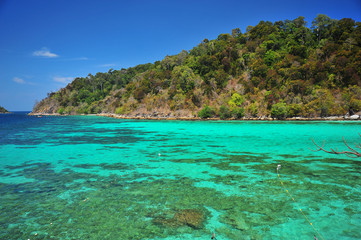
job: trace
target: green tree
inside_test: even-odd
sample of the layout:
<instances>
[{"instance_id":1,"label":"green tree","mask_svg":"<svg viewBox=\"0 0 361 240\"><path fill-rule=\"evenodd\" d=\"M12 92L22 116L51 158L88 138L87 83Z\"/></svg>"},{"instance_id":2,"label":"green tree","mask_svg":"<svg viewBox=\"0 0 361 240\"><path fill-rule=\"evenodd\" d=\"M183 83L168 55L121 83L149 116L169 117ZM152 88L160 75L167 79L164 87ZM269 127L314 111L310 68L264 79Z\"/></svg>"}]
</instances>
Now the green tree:
<instances>
[{"instance_id":1,"label":"green tree","mask_svg":"<svg viewBox=\"0 0 361 240\"><path fill-rule=\"evenodd\" d=\"M181 90L185 93L190 91L194 89L195 85L195 81L197 78L197 77L193 71L192 69L187 66L176 66L173 71L173 75L174 77L173 82L172 84L176 85L176 88Z\"/></svg>"},{"instance_id":2,"label":"green tree","mask_svg":"<svg viewBox=\"0 0 361 240\"><path fill-rule=\"evenodd\" d=\"M280 55L276 52L271 50L269 50L265 53L264 60L264 61L266 65L271 66L275 63L280 59Z\"/></svg>"},{"instance_id":3,"label":"green tree","mask_svg":"<svg viewBox=\"0 0 361 240\"><path fill-rule=\"evenodd\" d=\"M239 95L241 94L235 93L234 93L228 103L228 105L232 108L241 106L244 102L245 100L244 96Z\"/></svg>"},{"instance_id":4,"label":"green tree","mask_svg":"<svg viewBox=\"0 0 361 240\"><path fill-rule=\"evenodd\" d=\"M287 107L286 103L280 102L279 103L273 104L271 110L271 115L273 118L282 119L286 118L287 114Z\"/></svg>"},{"instance_id":5,"label":"green tree","mask_svg":"<svg viewBox=\"0 0 361 240\"><path fill-rule=\"evenodd\" d=\"M311 28L313 28L318 38L318 43L325 35L326 37L327 32L332 26L336 21L324 14L318 14L316 18L312 21L312 25Z\"/></svg>"},{"instance_id":6,"label":"green tree","mask_svg":"<svg viewBox=\"0 0 361 240\"><path fill-rule=\"evenodd\" d=\"M253 27L248 27L244 35L238 28L232 30L232 34L221 34L214 40L205 39L190 51L181 51L178 55L166 56L163 60L118 70L111 69L107 72L75 78L73 82L55 93L51 93L33 109L39 112L49 108L51 112L75 113L118 112L120 107L123 114L131 114L144 111L167 111L191 112L205 104L211 105L200 110L200 116L213 116L217 113L222 118L232 117L237 118L243 117L246 110L248 116L267 115L273 111L273 116L278 118L302 116L314 117L345 114L347 110L354 111L361 110L360 103L361 95L354 89L361 85L361 23L348 18L333 20L327 16L320 14L314 20L310 29L302 16L295 19L274 22L262 21ZM283 104L287 104L285 115Z\"/></svg>"},{"instance_id":7,"label":"green tree","mask_svg":"<svg viewBox=\"0 0 361 240\"><path fill-rule=\"evenodd\" d=\"M242 105L244 103L245 99L245 97L240 95L241 94L235 93L234 93L231 98L228 102L228 104L230 107L231 114L237 119L242 118L244 115L245 111Z\"/></svg>"}]
</instances>

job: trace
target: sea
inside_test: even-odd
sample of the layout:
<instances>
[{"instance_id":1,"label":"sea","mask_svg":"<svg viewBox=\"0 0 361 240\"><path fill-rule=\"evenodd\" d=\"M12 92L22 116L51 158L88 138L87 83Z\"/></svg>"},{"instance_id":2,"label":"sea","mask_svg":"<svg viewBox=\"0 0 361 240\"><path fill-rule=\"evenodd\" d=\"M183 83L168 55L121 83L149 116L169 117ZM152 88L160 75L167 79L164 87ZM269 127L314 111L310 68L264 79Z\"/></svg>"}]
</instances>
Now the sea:
<instances>
[{"instance_id":1,"label":"sea","mask_svg":"<svg viewBox=\"0 0 361 240\"><path fill-rule=\"evenodd\" d=\"M351 240L361 239L361 159L344 155L335 155L317 150L317 144L325 149L349 150L344 141L351 147L360 151L361 134L361 121L200 121L116 119L98 116L29 116L26 111L0 115L0 239L161 239L268 240L326 239Z\"/></svg>"}]
</instances>

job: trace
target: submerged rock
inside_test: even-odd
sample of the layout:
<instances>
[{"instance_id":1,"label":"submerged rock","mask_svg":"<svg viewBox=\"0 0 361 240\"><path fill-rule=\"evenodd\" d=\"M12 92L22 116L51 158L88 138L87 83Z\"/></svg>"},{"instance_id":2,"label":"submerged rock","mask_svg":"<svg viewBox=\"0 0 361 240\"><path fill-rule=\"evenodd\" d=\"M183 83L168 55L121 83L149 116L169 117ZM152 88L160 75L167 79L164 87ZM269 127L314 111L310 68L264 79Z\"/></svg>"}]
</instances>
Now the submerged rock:
<instances>
[{"instance_id":1,"label":"submerged rock","mask_svg":"<svg viewBox=\"0 0 361 240\"><path fill-rule=\"evenodd\" d=\"M182 210L176 213L173 218L177 221L179 222L187 225L194 228L201 228L203 224L203 214L201 211L194 209L184 209L186 210Z\"/></svg>"},{"instance_id":2,"label":"submerged rock","mask_svg":"<svg viewBox=\"0 0 361 240\"><path fill-rule=\"evenodd\" d=\"M236 229L243 231L251 230L250 229L250 225L245 221L245 217L243 214L239 213L232 213L226 216L223 216L221 221L225 223L230 225Z\"/></svg>"},{"instance_id":3,"label":"submerged rock","mask_svg":"<svg viewBox=\"0 0 361 240\"><path fill-rule=\"evenodd\" d=\"M169 227L180 227L186 225L191 227L195 229L198 229L203 227L204 215L202 211L195 209L186 209L176 212L172 219L156 218L153 221L153 223Z\"/></svg>"}]
</instances>

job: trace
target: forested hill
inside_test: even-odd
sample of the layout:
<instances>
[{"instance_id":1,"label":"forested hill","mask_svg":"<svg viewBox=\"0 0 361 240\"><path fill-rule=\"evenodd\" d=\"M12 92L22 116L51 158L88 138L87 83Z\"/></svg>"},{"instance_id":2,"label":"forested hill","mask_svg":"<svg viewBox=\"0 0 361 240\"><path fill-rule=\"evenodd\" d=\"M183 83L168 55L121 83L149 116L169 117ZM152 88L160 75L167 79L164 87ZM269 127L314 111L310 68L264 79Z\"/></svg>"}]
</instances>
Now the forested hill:
<instances>
[{"instance_id":1,"label":"forested hill","mask_svg":"<svg viewBox=\"0 0 361 240\"><path fill-rule=\"evenodd\" d=\"M276 22L262 21L255 26L249 26L244 34L238 28L232 30L231 34L221 34L214 40L204 39L200 44L189 51L184 50L178 54L153 63L144 64L126 69L116 70L111 69L107 72L77 78L60 91L51 93L34 107L33 113L87 114L94 113L114 113L132 116L190 116L232 118L270 116L279 118L290 117L317 117L352 114L361 110L361 23L349 18L335 20L321 14L313 20L310 28L306 27L304 17Z\"/></svg>"}]
</instances>

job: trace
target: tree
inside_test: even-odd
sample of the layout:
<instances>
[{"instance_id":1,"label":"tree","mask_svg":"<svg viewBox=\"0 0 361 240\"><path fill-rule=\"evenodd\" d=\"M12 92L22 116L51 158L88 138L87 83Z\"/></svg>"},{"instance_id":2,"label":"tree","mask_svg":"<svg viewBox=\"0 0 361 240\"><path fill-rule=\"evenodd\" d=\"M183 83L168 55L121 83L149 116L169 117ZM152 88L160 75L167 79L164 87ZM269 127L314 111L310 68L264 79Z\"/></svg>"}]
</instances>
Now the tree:
<instances>
[{"instance_id":1,"label":"tree","mask_svg":"<svg viewBox=\"0 0 361 240\"><path fill-rule=\"evenodd\" d=\"M242 96L239 94L238 93L234 93L231 98L231 99L228 103L231 108L237 107L241 106L244 102L245 100L244 96Z\"/></svg>"},{"instance_id":2,"label":"tree","mask_svg":"<svg viewBox=\"0 0 361 240\"><path fill-rule=\"evenodd\" d=\"M88 81L90 86L92 87L92 91L95 92L96 88L96 84L97 84L95 80L95 78L90 72L87 77L87 81Z\"/></svg>"},{"instance_id":3,"label":"tree","mask_svg":"<svg viewBox=\"0 0 361 240\"><path fill-rule=\"evenodd\" d=\"M228 105L230 106L230 110L234 118L235 117L237 119L242 118L244 115L245 110L244 109L242 106L245 100L244 96L239 95L241 94L235 93L234 93L231 98L231 100L229 100Z\"/></svg>"},{"instance_id":4,"label":"tree","mask_svg":"<svg viewBox=\"0 0 361 240\"><path fill-rule=\"evenodd\" d=\"M107 80L105 76L106 75L100 72L98 72L94 77L95 82L98 87L99 84L100 88L100 91L103 92L103 85L106 81Z\"/></svg>"},{"instance_id":5,"label":"tree","mask_svg":"<svg viewBox=\"0 0 361 240\"><path fill-rule=\"evenodd\" d=\"M305 17L301 16L299 16L299 17L293 20L293 24L294 23L296 28L298 28L305 27L307 23L305 20Z\"/></svg>"},{"instance_id":6,"label":"tree","mask_svg":"<svg viewBox=\"0 0 361 240\"><path fill-rule=\"evenodd\" d=\"M272 114L273 117L281 119L298 116L315 117L334 115L344 115L348 111L353 114L361 109L361 94L348 90L353 86L361 90L361 56L361 23L347 18L336 21L321 13L312 23L312 28L307 27L304 16L295 19L275 22L262 21L254 27L248 27L244 35L238 28L233 29L231 34L221 34L214 40L205 39L190 51L181 51L178 55L166 56L163 60L118 70L111 69L107 72L75 78L72 83L55 93L50 93L45 101L41 101L41 106L33 109L38 112L45 109L55 113L60 107L64 107L64 113L96 112L100 109L104 111L114 112L121 107L124 114L131 114L144 111L175 111L191 113L196 108L202 109L199 115L210 117L217 114L222 118L240 118L244 115L246 107L247 116L264 116ZM201 108L206 103L210 106Z\"/></svg>"},{"instance_id":7,"label":"tree","mask_svg":"<svg viewBox=\"0 0 361 240\"><path fill-rule=\"evenodd\" d=\"M193 89L195 85L195 79L197 78L192 69L187 66L176 66L173 70L173 77L174 75L173 84L175 84L177 89L178 88L179 88L185 93L190 91L193 90Z\"/></svg>"},{"instance_id":8,"label":"tree","mask_svg":"<svg viewBox=\"0 0 361 240\"><path fill-rule=\"evenodd\" d=\"M234 28L236 29L232 29L232 37L235 38L239 37L242 33L241 32L240 28Z\"/></svg>"},{"instance_id":9,"label":"tree","mask_svg":"<svg viewBox=\"0 0 361 240\"><path fill-rule=\"evenodd\" d=\"M331 28L331 27L336 21L332 19L326 15L322 14L318 14L316 18L312 21L312 25L311 28L313 28L318 38L318 41L319 43L322 38L322 37L326 35L327 30Z\"/></svg>"},{"instance_id":10,"label":"tree","mask_svg":"<svg viewBox=\"0 0 361 240\"><path fill-rule=\"evenodd\" d=\"M356 26L355 20L348 18L344 18L336 22L335 26L333 26L331 30L332 36L335 41L335 42L342 43L347 39L348 39L353 31L355 26Z\"/></svg>"},{"instance_id":11,"label":"tree","mask_svg":"<svg viewBox=\"0 0 361 240\"><path fill-rule=\"evenodd\" d=\"M264 58L264 62L267 64L265 65L272 66L280 57L280 55L276 52L272 50L269 50L265 53Z\"/></svg>"}]
</instances>

